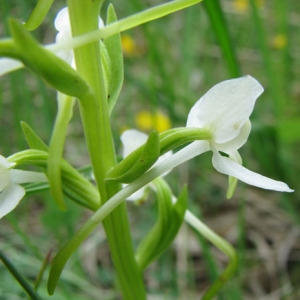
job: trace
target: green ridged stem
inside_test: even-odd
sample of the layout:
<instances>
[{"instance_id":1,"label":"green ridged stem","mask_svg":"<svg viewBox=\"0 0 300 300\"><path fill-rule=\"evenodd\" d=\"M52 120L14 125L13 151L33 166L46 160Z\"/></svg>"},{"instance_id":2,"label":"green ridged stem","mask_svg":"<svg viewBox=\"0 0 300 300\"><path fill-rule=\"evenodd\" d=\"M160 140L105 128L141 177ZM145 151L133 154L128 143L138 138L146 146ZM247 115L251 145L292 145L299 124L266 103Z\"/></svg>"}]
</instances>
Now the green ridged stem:
<instances>
[{"instance_id":1,"label":"green ridged stem","mask_svg":"<svg viewBox=\"0 0 300 300\"><path fill-rule=\"evenodd\" d=\"M97 41L75 49L74 53L75 55L76 68L79 73L88 83L91 87L91 93L79 98L80 108L85 135L92 165L101 200L103 204L121 188L120 184L113 182L107 183L105 179L107 171L116 165L115 153L110 123L108 103L107 102L108 94L105 83L104 74L104 70L101 59L101 51L100 43ZM132 245L129 224L125 204L123 203L109 215L103 223L105 229L112 258L116 270L118 282L124 300L146 299L146 295L142 277L135 260ZM73 36L81 35L94 30L98 29L98 18L102 1L95 1L69 0L68 3ZM49 288L49 292L52 293L55 286L50 281L56 282L56 272L52 278L50 273ZM72 247L68 250L72 251Z\"/></svg>"}]
</instances>

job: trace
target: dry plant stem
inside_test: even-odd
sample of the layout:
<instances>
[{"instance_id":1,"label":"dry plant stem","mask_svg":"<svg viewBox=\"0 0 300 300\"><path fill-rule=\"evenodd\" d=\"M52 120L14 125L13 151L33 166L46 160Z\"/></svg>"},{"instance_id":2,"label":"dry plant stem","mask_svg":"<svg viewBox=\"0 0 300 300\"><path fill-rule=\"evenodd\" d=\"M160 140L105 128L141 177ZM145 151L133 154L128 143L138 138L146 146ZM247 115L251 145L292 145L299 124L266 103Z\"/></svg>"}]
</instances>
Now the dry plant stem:
<instances>
[{"instance_id":1,"label":"dry plant stem","mask_svg":"<svg viewBox=\"0 0 300 300\"><path fill-rule=\"evenodd\" d=\"M120 185L113 182L108 185L104 182L107 171L113 167L116 163L107 102L107 92L105 88L100 51L100 43L97 41L76 49L75 50L75 57L77 70L84 79L89 83L91 90L88 94L80 99L80 109L86 138L93 168L102 203L103 204L112 196L119 191ZM106 219L103 223L106 233L112 257L116 271L123 298L127 300L141 299L145 299L145 292L142 277L135 261L134 256L125 204L124 203L106 217ZM98 17L101 5L101 1L96 1L68 0L73 35L80 35L98 28Z\"/></svg>"}]
</instances>

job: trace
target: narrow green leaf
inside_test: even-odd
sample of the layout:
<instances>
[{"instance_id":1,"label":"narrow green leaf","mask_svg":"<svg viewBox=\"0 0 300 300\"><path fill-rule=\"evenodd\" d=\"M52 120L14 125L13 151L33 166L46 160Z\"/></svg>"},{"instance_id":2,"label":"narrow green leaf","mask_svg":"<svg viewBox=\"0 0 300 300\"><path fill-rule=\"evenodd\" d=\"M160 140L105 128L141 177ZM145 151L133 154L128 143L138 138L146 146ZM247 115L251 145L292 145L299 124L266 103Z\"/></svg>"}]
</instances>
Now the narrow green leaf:
<instances>
[{"instance_id":1,"label":"narrow green leaf","mask_svg":"<svg viewBox=\"0 0 300 300\"><path fill-rule=\"evenodd\" d=\"M225 17L220 4L220 0L208 0L203 3L210 20L213 29L217 38L222 51L229 70L230 75L233 77L239 77L241 74L239 63L235 52L235 48L230 35Z\"/></svg>"},{"instance_id":2,"label":"narrow green leaf","mask_svg":"<svg viewBox=\"0 0 300 300\"><path fill-rule=\"evenodd\" d=\"M9 271L13 276L19 283L27 294L34 300L37 300L42 299L39 296L33 289L27 281L23 276L15 267L12 263L4 254L0 249L0 259Z\"/></svg>"},{"instance_id":3,"label":"narrow green leaf","mask_svg":"<svg viewBox=\"0 0 300 300\"><path fill-rule=\"evenodd\" d=\"M150 231L142 241L138 247L136 254L136 259L141 270L142 271L153 261L159 257L171 244L176 236L182 224L187 206L187 190L185 187L182 192L174 204L172 193L167 183L162 178L158 178L152 182L154 183L157 196L158 204L159 208L157 221Z\"/></svg>"},{"instance_id":4,"label":"narrow green leaf","mask_svg":"<svg viewBox=\"0 0 300 300\"><path fill-rule=\"evenodd\" d=\"M48 151L48 147L42 140L34 131L26 122L22 121L21 123L22 131L30 148L44 151Z\"/></svg>"},{"instance_id":5,"label":"narrow green leaf","mask_svg":"<svg viewBox=\"0 0 300 300\"><path fill-rule=\"evenodd\" d=\"M65 246L61 248L57 255L56 255L52 261L52 264L49 276L47 288L50 295L54 293L56 287L62 271L67 261L71 256L73 252L77 249L94 228L93 223L88 222L88 226L84 226L80 228L78 232L75 235Z\"/></svg>"},{"instance_id":6,"label":"narrow green leaf","mask_svg":"<svg viewBox=\"0 0 300 300\"><path fill-rule=\"evenodd\" d=\"M31 31L35 29L41 24L49 10L54 0L39 0L31 14L28 20L24 25L24 26L27 30Z\"/></svg>"},{"instance_id":7,"label":"narrow green leaf","mask_svg":"<svg viewBox=\"0 0 300 300\"><path fill-rule=\"evenodd\" d=\"M49 84L58 90L65 94L80 98L90 92L89 86L85 80L81 78L77 71L71 67L68 63L64 61L54 54L38 44L28 31L26 31L22 25L15 20L11 19L10 22L10 26L15 45L20 58L24 65L35 73L39 75Z\"/></svg>"},{"instance_id":8,"label":"narrow green leaf","mask_svg":"<svg viewBox=\"0 0 300 300\"><path fill-rule=\"evenodd\" d=\"M122 51L121 35L119 33L109 37L104 40L104 44L107 50L110 61L110 76L108 86L108 100L109 112L111 113L117 101L122 87L124 76L123 54ZM109 4L107 12L107 20L106 25L117 21L117 16L116 16L114 8L112 4Z\"/></svg>"},{"instance_id":9,"label":"narrow green leaf","mask_svg":"<svg viewBox=\"0 0 300 300\"><path fill-rule=\"evenodd\" d=\"M63 157L64 146L68 124L72 117L73 113L73 107L75 103L75 98L59 93L58 92L57 98L58 106L58 110L49 147L49 153L47 167L47 173L50 185L50 189L53 197L58 206L62 209L66 209L63 197L63 192L60 163Z\"/></svg>"}]
</instances>

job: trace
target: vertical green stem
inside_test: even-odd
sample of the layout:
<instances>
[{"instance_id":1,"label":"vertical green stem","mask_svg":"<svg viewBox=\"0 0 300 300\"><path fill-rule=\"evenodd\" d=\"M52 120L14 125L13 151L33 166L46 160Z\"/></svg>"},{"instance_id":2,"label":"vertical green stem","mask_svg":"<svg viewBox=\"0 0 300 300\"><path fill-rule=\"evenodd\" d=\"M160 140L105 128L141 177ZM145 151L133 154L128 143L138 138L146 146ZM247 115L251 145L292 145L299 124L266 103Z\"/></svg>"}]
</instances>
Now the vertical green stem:
<instances>
[{"instance_id":1,"label":"vertical green stem","mask_svg":"<svg viewBox=\"0 0 300 300\"><path fill-rule=\"evenodd\" d=\"M27 281L21 274L1 251L0 252L0 259L14 277L19 283L29 296L34 300L39 300L41 299L37 293L33 290L31 286Z\"/></svg>"},{"instance_id":2,"label":"vertical green stem","mask_svg":"<svg viewBox=\"0 0 300 300\"><path fill-rule=\"evenodd\" d=\"M97 41L75 49L76 68L81 75L89 84L91 88L91 93L80 99L80 109L87 143L95 176L103 204L120 189L119 184L112 183L108 186L105 182L105 176L108 170L112 168L116 163L107 102L107 94L103 74L100 51L100 43ZM132 246L127 214L124 202L109 215L103 223L106 233L111 252L112 257L116 270L119 284L123 295L123 299L145 299L145 292L142 277L135 261ZM98 29L98 18L102 0L95 1L69 0L68 2L73 35L79 35Z\"/></svg>"},{"instance_id":3,"label":"vertical green stem","mask_svg":"<svg viewBox=\"0 0 300 300\"><path fill-rule=\"evenodd\" d=\"M47 169L48 177L50 184L50 189L55 200L58 206L62 209L66 209L63 199L60 164L63 154L65 140L67 131L67 127L70 120L72 116L75 99L72 97L58 92L57 96L58 104L58 110L52 135L49 147L49 153Z\"/></svg>"}]
</instances>

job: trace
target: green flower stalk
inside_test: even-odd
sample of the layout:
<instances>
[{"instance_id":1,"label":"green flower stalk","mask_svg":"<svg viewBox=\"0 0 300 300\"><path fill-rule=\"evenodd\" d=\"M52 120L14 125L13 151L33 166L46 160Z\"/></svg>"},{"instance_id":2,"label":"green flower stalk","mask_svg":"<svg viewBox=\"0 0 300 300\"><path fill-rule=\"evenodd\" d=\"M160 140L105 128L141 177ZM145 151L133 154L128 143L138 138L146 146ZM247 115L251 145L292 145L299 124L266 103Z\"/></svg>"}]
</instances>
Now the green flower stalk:
<instances>
[{"instance_id":1,"label":"green flower stalk","mask_svg":"<svg viewBox=\"0 0 300 300\"><path fill-rule=\"evenodd\" d=\"M103 204L112 196L120 190L120 184L113 182L107 183L105 179L107 172L116 165L116 161L109 116L108 97L107 86L105 80L105 72L102 57L105 50L102 44L97 41L75 49L74 52L76 69L79 73L88 83L91 88L91 92L83 97L79 98L80 109L87 143L89 151L93 169L101 200ZM112 258L116 269L118 281L124 299L146 299L142 277L135 260L132 245L126 209L124 203L111 213L103 223L106 233L111 252ZM102 1L86 2L79 0L68 1L72 33L74 36L81 35L94 30L98 30L98 17L101 7Z\"/></svg>"}]
</instances>

